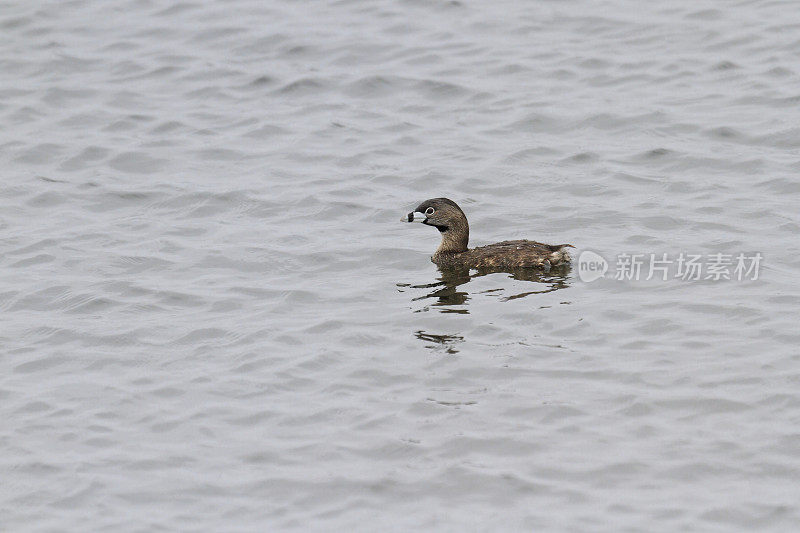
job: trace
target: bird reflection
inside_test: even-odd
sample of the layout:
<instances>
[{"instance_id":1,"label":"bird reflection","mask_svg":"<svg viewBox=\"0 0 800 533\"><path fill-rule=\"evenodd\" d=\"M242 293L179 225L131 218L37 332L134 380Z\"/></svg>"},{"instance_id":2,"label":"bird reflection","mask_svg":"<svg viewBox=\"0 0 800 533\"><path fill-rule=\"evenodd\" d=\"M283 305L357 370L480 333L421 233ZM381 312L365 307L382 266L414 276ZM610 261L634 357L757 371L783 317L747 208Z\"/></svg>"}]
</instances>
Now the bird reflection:
<instances>
[{"instance_id":1,"label":"bird reflection","mask_svg":"<svg viewBox=\"0 0 800 533\"><path fill-rule=\"evenodd\" d=\"M412 298L412 301L426 302L428 305L414 312L421 312L428 311L433 306L443 313L469 314L468 305L471 298L470 293L465 287L471 280L491 274L502 273L508 274L511 279L531 282L535 284L528 290L506 296L502 296L507 289L503 287L480 291L480 293L497 293L500 301L510 301L538 294L545 294L569 287L568 276L571 268L567 265L546 271L533 269L499 270L439 269L440 275L435 282L423 284L400 283L396 285L404 292L408 289L424 289L428 290L425 294Z\"/></svg>"},{"instance_id":2,"label":"bird reflection","mask_svg":"<svg viewBox=\"0 0 800 533\"><path fill-rule=\"evenodd\" d=\"M425 346L434 350L442 350L449 354L454 354L459 352L454 346L464 341L464 337L457 335L441 335L428 333L424 331L420 330L414 333L415 337L425 342L434 343Z\"/></svg>"}]
</instances>

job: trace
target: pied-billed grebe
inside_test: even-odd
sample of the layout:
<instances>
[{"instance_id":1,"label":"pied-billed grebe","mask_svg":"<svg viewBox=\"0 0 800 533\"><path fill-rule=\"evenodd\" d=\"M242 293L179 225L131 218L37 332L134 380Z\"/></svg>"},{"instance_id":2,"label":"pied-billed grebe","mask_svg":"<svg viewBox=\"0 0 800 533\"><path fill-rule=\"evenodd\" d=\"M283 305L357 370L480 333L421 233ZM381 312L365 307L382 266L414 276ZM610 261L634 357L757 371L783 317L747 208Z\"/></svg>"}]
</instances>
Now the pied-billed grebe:
<instances>
[{"instance_id":1,"label":"pied-billed grebe","mask_svg":"<svg viewBox=\"0 0 800 533\"><path fill-rule=\"evenodd\" d=\"M439 247L430 259L440 267L464 267L476 269L496 269L541 268L546 269L569 264L570 258L566 248L573 246L568 244L550 245L527 240L505 241L471 249L468 248L469 234L469 227L466 216L456 203L446 198L435 198L424 201L413 211L401 220L405 222L417 222L436 227L443 237Z\"/></svg>"}]
</instances>

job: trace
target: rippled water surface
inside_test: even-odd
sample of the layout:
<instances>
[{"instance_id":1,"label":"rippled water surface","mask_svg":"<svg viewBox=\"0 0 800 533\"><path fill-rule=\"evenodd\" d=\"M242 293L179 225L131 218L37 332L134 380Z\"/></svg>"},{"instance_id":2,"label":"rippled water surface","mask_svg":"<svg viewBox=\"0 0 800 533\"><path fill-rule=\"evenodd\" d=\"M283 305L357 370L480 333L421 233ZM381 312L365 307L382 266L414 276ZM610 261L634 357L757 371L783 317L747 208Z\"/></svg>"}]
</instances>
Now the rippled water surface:
<instances>
[{"instance_id":1,"label":"rippled water surface","mask_svg":"<svg viewBox=\"0 0 800 533\"><path fill-rule=\"evenodd\" d=\"M4 531L232 531L297 530L792 531L800 521L800 245L800 12L793 1L544 2L390 1L78 1L0 3L0 318L0 528ZM469 215L474 245L516 238L570 243L612 260L620 253L763 254L758 280L617 281L612 274L588 284L572 270L511 275L439 272L428 259L440 239L432 228L398 221L422 199L447 195Z\"/></svg>"}]
</instances>

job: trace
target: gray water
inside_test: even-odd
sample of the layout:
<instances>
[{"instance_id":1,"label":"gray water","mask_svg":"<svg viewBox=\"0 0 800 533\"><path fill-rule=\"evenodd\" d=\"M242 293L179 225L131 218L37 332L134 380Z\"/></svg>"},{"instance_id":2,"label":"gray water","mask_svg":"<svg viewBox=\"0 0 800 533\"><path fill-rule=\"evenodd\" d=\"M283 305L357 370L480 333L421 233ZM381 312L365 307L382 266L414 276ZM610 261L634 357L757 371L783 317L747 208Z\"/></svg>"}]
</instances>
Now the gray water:
<instances>
[{"instance_id":1,"label":"gray water","mask_svg":"<svg viewBox=\"0 0 800 533\"><path fill-rule=\"evenodd\" d=\"M0 4L0 307L0 531L526 530L547 531L793 531L800 525L800 246L800 11L792 0L627 2L623 0L550 2L384 1L79 1ZM576 266L565 274L456 276L441 272L428 260L440 238L432 228L398 222L419 201L447 195L465 208L476 246L514 237L570 243L613 261L621 253L763 254L758 280L616 280L613 263L604 279L582 282Z\"/></svg>"}]
</instances>

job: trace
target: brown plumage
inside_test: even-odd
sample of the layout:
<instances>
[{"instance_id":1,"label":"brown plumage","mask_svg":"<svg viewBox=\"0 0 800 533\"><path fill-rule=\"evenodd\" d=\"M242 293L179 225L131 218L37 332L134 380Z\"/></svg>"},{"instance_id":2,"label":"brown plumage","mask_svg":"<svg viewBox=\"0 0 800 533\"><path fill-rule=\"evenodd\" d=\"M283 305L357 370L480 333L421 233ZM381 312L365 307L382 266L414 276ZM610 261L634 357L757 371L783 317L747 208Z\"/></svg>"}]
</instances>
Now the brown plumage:
<instances>
[{"instance_id":1,"label":"brown plumage","mask_svg":"<svg viewBox=\"0 0 800 533\"><path fill-rule=\"evenodd\" d=\"M471 249L468 248L469 234L469 227L466 216L456 203L446 198L435 198L423 202L402 220L409 222L417 222L436 227L443 237L439 247L430 259L439 266L449 268L502 269L538 268L548 270L552 267L567 265L571 260L566 248L573 246L566 244L552 245L526 240L505 241Z\"/></svg>"}]
</instances>

